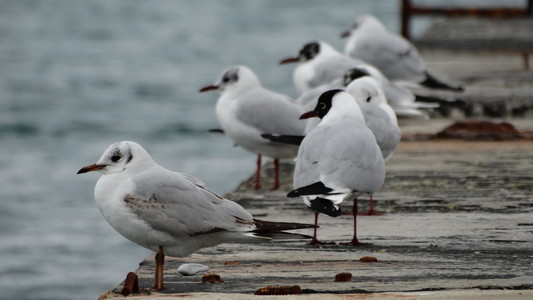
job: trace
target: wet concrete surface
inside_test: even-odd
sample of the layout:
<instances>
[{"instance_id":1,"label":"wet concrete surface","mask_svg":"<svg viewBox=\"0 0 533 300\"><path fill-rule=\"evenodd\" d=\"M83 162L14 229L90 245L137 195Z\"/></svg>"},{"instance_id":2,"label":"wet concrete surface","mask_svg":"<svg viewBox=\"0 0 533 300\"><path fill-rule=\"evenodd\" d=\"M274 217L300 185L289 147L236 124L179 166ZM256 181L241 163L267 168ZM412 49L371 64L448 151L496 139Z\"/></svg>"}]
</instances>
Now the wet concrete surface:
<instances>
[{"instance_id":1,"label":"wet concrete surface","mask_svg":"<svg viewBox=\"0 0 533 300\"><path fill-rule=\"evenodd\" d=\"M325 294L331 295L398 293L465 290L491 291L498 290L533 292L533 142L523 141L498 142L432 141L402 142L387 166L387 177L385 185L375 196L377 210L385 213L380 216L358 216L358 232L360 240L373 245L354 247L338 245L309 246L306 240L299 239L257 244L227 244L205 249L184 259L169 258L165 267L166 292L160 296L187 293L207 293L252 295L258 289L265 286L299 286L305 295ZM251 179L244 182L229 198L237 201L260 219L312 223L313 215L299 199L289 199L284 196L291 186L292 163L283 163L282 190L273 192L268 190L251 191ZM322 215L319 219L319 239L344 243L352 238L352 216L330 217ZM215 273L221 276L223 284L201 284L201 274L188 277L177 274L176 269L184 262L202 263L212 268L206 273ZM151 287L154 263L151 256L144 261L136 272L139 276L141 289ZM352 273L352 282L334 282L335 275L342 272ZM265 187L269 187L272 168L269 163L263 173ZM367 263L358 260L366 256L376 257L379 262ZM360 211L367 209L367 197L360 197ZM349 211L352 203L347 203L342 209ZM300 230L304 234L312 234L311 230ZM120 284L114 292L121 292Z\"/></svg>"}]
</instances>

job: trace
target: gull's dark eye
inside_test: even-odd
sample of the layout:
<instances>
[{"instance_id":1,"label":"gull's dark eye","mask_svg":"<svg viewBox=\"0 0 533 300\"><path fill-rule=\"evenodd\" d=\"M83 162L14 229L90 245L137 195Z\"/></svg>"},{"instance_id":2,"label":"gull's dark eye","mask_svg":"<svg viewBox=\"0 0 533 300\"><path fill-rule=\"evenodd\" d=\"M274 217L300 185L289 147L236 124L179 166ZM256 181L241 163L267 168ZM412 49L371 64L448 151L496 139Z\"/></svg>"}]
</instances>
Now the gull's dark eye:
<instances>
[{"instance_id":1,"label":"gull's dark eye","mask_svg":"<svg viewBox=\"0 0 533 300\"><path fill-rule=\"evenodd\" d=\"M326 109L326 104L324 103L319 103L318 108L321 109Z\"/></svg>"},{"instance_id":2,"label":"gull's dark eye","mask_svg":"<svg viewBox=\"0 0 533 300\"><path fill-rule=\"evenodd\" d=\"M366 102L370 102L371 101L371 97L369 96L366 100Z\"/></svg>"},{"instance_id":3,"label":"gull's dark eye","mask_svg":"<svg viewBox=\"0 0 533 300\"><path fill-rule=\"evenodd\" d=\"M113 155L111 158L112 162L116 162L120 160L121 158L121 156L119 155Z\"/></svg>"}]
</instances>

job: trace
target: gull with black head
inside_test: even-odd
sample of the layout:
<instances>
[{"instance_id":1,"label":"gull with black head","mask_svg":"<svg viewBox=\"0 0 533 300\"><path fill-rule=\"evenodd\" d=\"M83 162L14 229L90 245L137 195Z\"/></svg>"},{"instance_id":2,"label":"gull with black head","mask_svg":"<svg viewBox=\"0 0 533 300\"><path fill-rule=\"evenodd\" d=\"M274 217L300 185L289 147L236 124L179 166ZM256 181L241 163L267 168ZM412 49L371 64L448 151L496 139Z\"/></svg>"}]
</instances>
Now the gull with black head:
<instances>
[{"instance_id":1,"label":"gull with black head","mask_svg":"<svg viewBox=\"0 0 533 300\"><path fill-rule=\"evenodd\" d=\"M303 114L302 119L317 117L323 120L303 138L297 157L293 179L294 190L288 193L287 197L302 197L305 204L315 212L315 226L318 220L319 212L334 217L341 215L340 203L351 198L354 202L353 207L354 232L352 241L347 244L356 245L361 244L357 238L357 197L363 194L373 194L383 185L385 178L385 170L383 156L374 136L370 129L366 126L363 114L354 98L348 93L342 90L337 89L325 92L319 97L317 105L313 110ZM315 228L312 244L322 244L318 241Z\"/></svg>"}]
</instances>

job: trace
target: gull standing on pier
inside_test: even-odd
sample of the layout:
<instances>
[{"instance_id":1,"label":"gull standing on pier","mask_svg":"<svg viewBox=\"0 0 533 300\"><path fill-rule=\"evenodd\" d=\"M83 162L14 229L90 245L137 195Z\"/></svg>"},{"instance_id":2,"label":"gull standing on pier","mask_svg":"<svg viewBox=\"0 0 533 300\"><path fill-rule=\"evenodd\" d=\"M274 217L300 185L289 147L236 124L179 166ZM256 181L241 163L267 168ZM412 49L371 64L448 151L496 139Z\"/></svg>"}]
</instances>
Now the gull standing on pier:
<instances>
[{"instance_id":1,"label":"gull standing on pier","mask_svg":"<svg viewBox=\"0 0 533 300\"><path fill-rule=\"evenodd\" d=\"M221 94L216 105L216 114L223 131L238 145L249 151L257 154L257 165L255 183L255 189L260 189L261 154L274 159L275 175L273 189L279 189L279 159L295 157L298 150L297 146L274 142L262 138L260 134L267 133L290 135L304 135L305 122L299 122L298 117L303 113L303 109L294 103L289 97L264 88L252 70L245 66L240 65L229 68L222 75L215 84L206 86L200 89L200 92L219 90Z\"/></svg>"},{"instance_id":2,"label":"gull standing on pier","mask_svg":"<svg viewBox=\"0 0 533 300\"><path fill-rule=\"evenodd\" d=\"M371 130L375 137L384 159L386 161L391 157L401 138L401 133L396 116L392 108L388 105L387 100L381 87L377 81L370 77L368 73L361 69L351 69L345 77L346 82L349 82L345 90L353 96L357 102L363 114L367 127ZM274 141L282 141L297 144L301 143L304 137L293 137L265 134L264 137ZM380 215L374 209L373 195L371 194L368 212L359 214L366 215ZM320 119L315 120L311 119L307 122L306 132L309 132L316 127L320 123ZM301 103L307 107L312 103L311 99L307 99L308 103ZM317 101L315 98L313 107Z\"/></svg>"},{"instance_id":3,"label":"gull standing on pier","mask_svg":"<svg viewBox=\"0 0 533 300\"><path fill-rule=\"evenodd\" d=\"M164 289L163 271L165 255L180 257L187 256L202 248L230 242L261 242L269 239L257 236L254 230L271 230L275 231L313 227L305 224L267 222L254 219L251 214L235 202L226 199L209 190L201 180L188 175L171 171L157 164L143 147L136 143L127 140L110 145L98 161L79 170L78 174L99 170L103 174L95 185L94 195L97 206L108 223L123 236L135 243L156 252L156 263L153 289L159 290ZM263 225L270 228L260 228Z\"/></svg>"},{"instance_id":4,"label":"gull standing on pier","mask_svg":"<svg viewBox=\"0 0 533 300\"><path fill-rule=\"evenodd\" d=\"M347 244L354 245L362 244L357 240L357 197L363 194L372 194L381 188L385 179L385 169L383 156L374 135L366 125L363 114L354 98L347 92L340 90L331 90L322 94L319 98L315 109L302 115L302 119L317 117L322 119L319 125L308 133L301 143L296 162L293 181L294 190L288 193L288 197L302 197L305 204L315 211L315 226L318 220L318 214L322 213L334 217L341 215L341 210L339 206L344 200L353 199L353 208L354 232L352 241ZM321 244L317 237L315 228L312 244Z\"/></svg>"},{"instance_id":5,"label":"gull standing on pier","mask_svg":"<svg viewBox=\"0 0 533 300\"><path fill-rule=\"evenodd\" d=\"M401 137L401 133L395 112L388 103L382 88L377 81L362 70L358 70L361 76L353 80L346 86L345 90L353 96L358 103L361 110L364 116L366 124L373 133L380 149L383 155L385 161L389 160L397 146Z\"/></svg>"},{"instance_id":6,"label":"gull standing on pier","mask_svg":"<svg viewBox=\"0 0 533 300\"><path fill-rule=\"evenodd\" d=\"M401 138L401 133L394 110L388 104L382 89L380 85L370 76L364 76L354 80L344 89L356 99L363 113L367 125L374 135L385 161L390 159ZM370 194L369 208L368 212L361 214L368 215L381 215L374 210L374 204L373 195Z\"/></svg>"},{"instance_id":7,"label":"gull standing on pier","mask_svg":"<svg viewBox=\"0 0 533 300\"><path fill-rule=\"evenodd\" d=\"M401 133L395 112L388 103L382 88L380 84L363 69L354 68L348 71L345 77L344 84L348 85L343 89L351 94L357 101L362 112L367 126L373 132L384 158L386 162L392 155L401 138ZM301 105L305 108L311 109L316 105L318 97L312 98L313 94L318 92L325 87L320 87L310 90L312 93L305 93L306 99L299 98ZM306 127L306 132L310 132L314 128L320 123L319 119L315 120L309 120ZM277 135L263 135L272 140L288 139L290 138Z\"/></svg>"},{"instance_id":8,"label":"gull standing on pier","mask_svg":"<svg viewBox=\"0 0 533 300\"><path fill-rule=\"evenodd\" d=\"M348 38L345 45L344 52L348 56L362 60L376 67L391 81L403 81L416 83L429 88L440 89L444 89L454 91L463 91L463 87L450 85L438 79L429 73L422 57L412 43L401 36L390 32L384 26L378 19L371 15L363 15L354 22L351 29L341 34L341 37Z\"/></svg>"}]
</instances>

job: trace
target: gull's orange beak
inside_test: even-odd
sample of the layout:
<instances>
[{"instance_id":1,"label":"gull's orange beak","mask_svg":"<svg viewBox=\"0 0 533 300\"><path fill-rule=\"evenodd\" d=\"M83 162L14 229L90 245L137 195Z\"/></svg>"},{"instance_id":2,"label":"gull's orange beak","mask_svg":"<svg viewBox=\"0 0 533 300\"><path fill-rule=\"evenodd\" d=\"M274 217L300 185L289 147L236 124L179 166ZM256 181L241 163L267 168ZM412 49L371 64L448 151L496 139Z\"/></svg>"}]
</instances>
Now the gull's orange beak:
<instances>
[{"instance_id":1,"label":"gull's orange beak","mask_svg":"<svg viewBox=\"0 0 533 300\"><path fill-rule=\"evenodd\" d=\"M81 174L93 171L96 171L101 170L107 166L103 165L91 164L93 165L89 165L82 168L77 172L77 174Z\"/></svg>"},{"instance_id":2,"label":"gull's orange beak","mask_svg":"<svg viewBox=\"0 0 533 300\"><path fill-rule=\"evenodd\" d=\"M299 58L297 57L289 57L291 58L286 58L280 61L280 64L294 63L299 62Z\"/></svg>"},{"instance_id":3,"label":"gull's orange beak","mask_svg":"<svg viewBox=\"0 0 533 300\"><path fill-rule=\"evenodd\" d=\"M218 90L219 87L215 85L209 85L207 86L206 86L200 89L199 92L204 92L212 90Z\"/></svg>"},{"instance_id":4,"label":"gull's orange beak","mask_svg":"<svg viewBox=\"0 0 533 300\"><path fill-rule=\"evenodd\" d=\"M318 114L314 111L311 111L307 112L301 115L299 119L306 119L314 117L318 116L316 115Z\"/></svg>"}]
</instances>

